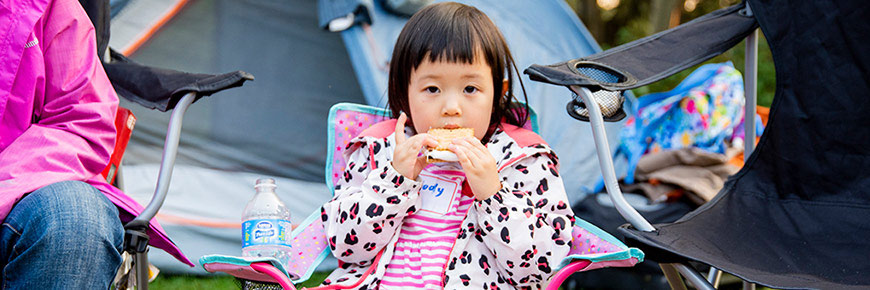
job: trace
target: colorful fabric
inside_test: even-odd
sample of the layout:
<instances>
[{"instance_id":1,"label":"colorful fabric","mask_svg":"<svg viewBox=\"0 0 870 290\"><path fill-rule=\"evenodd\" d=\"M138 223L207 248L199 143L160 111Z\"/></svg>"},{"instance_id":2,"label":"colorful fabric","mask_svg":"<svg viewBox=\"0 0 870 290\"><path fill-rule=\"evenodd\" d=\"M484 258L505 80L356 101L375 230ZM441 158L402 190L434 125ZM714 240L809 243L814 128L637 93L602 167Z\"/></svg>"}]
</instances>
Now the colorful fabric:
<instances>
[{"instance_id":1,"label":"colorful fabric","mask_svg":"<svg viewBox=\"0 0 870 290\"><path fill-rule=\"evenodd\" d=\"M505 124L492 135L487 147L497 161L503 189L488 199L473 202L463 219L443 273L445 289L480 289L484 287L499 289L526 288L541 288L570 251L573 217L558 170L558 161L553 152L538 136L530 131ZM424 185L419 181L405 179L390 166L394 134L384 134L395 128L395 120L390 120L372 126L369 130L383 133L376 136L366 134L351 141L345 155L348 164L335 189L335 198L323 206L322 213L325 229L333 255L339 260L339 267L323 283L329 285L352 285L359 282L354 288L378 286L386 273L387 261L391 260L400 235L398 233L407 215L417 212L421 205L419 196L420 188Z\"/></svg>"},{"instance_id":2,"label":"colorful fabric","mask_svg":"<svg viewBox=\"0 0 870 290\"><path fill-rule=\"evenodd\" d=\"M687 147L696 147L710 152L724 154L728 144L736 138L744 138L742 129L744 110L744 91L741 73L729 62L718 64L708 64L700 67L671 91L647 95L639 98L637 109L628 119L621 133L621 142L615 153L625 155L629 162L629 172L625 179L625 183L633 183L635 168L641 156L647 153ZM762 126L759 120L757 130L759 134Z\"/></svg>"},{"instance_id":3,"label":"colorful fabric","mask_svg":"<svg viewBox=\"0 0 870 290\"><path fill-rule=\"evenodd\" d=\"M118 100L97 56L93 26L78 2L72 0L8 1L0 6L0 107L0 219L4 219L14 205L23 195L50 184L70 180L84 181L100 190L120 209L122 221L127 221L143 210L142 206L116 188L108 185L100 174L108 162L116 137L114 122ZM194 266L168 238L158 224L153 219L148 230L151 244L168 252L184 263Z\"/></svg>"},{"instance_id":4,"label":"colorful fabric","mask_svg":"<svg viewBox=\"0 0 870 290\"><path fill-rule=\"evenodd\" d=\"M379 289L441 289L444 268L447 264L449 255L460 229L461 223L474 199L461 193L465 174L458 168L447 168L434 164L424 169L420 176L434 177L423 179L419 194L421 198L420 210L408 215L403 221L392 259L387 266L386 272ZM441 198L449 202L445 207L433 198ZM441 208L447 208L446 212L442 212ZM433 204L427 206L427 202Z\"/></svg>"}]
</instances>

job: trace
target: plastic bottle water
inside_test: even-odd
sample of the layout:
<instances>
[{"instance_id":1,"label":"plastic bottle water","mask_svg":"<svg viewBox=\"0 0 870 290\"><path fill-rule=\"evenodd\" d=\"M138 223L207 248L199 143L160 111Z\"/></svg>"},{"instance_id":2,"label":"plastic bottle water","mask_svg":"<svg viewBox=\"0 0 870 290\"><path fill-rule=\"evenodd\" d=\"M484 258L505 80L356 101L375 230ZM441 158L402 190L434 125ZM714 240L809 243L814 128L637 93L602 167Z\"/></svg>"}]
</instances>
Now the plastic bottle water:
<instances>
[{"instance_id":1,"label":"plastic bottle water","mask_svg":"<svg viewBox=\"0 0 870 290\"><path fill-rule=\"evenodd\" d=\"M255 187L256 193L246 206L242 215L242 257L274 257L284 264L288 264L290 253L290 234L292 230L290 219L290 212L285 205L275 193L276 184L274 178L257 179Z\"/></svg>"}]
</instances>

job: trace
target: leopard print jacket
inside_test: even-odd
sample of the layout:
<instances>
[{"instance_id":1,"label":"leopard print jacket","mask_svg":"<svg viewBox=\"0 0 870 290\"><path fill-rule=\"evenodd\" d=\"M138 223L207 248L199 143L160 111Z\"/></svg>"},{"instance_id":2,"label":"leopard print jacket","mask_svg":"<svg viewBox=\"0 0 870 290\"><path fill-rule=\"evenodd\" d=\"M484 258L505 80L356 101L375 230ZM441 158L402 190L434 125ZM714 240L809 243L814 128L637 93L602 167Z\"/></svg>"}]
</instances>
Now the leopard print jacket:
<instances>
[{"instance_id":1,"label":"leopard print jacket","mask_svg":"<svg viewBox=\"0 0 870 290\"><path fill-rule=\"evenodd\" d=\"M443 289L541 289L569 252L574 220L558 170L558 159L552 150L533 132L503 123L493 134L486 146L497 160L502 189L490 198L474 202L467 212L443 273ZM335 197L323 206L321 214L331 251L339 261L339 266L322 284L347 286L343 289L377 289L391 258L403 217L416 211L419 206L418 189L420 182L404 178L391 166L394 120L388 120L373 126L351 141L345 151L347 166L341 179L335 187Z\"/></svg>"}]
</instances>

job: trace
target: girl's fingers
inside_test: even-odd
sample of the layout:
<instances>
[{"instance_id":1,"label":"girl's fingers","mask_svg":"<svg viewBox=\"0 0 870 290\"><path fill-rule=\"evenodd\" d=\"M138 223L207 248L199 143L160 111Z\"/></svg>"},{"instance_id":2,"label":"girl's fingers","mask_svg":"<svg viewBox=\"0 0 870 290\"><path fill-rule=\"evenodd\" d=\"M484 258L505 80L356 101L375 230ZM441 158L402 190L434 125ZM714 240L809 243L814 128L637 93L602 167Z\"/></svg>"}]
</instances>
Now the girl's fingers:
<instances>
[{"instance_id":1,"label":"girl's fingers","mask_svg":"<svg viewBox=\"0 0 870 290\"><path fill-rule=\"evenodd\" d=\"M466 170L476 168L480 163L480 159L477 152L473 149L467 143L463 142L458 142L451 145L451 151L455 153L459 159L460 163Z\"/></svg>"},{"instance_id":2,"label":"girl's fingers","mask_svg":"<svg viewBox=\"0 0 870 290\"><path fill-rule=\"evenodd\" d=\"M461 166L466 169L473 166L473 164L470 159L467 153L466 154L466 149L457 144L451 144L448 148L450 151L457 155L458 160Z\"/></svg>"},{"instance_id":3,"label":"girl's fingers","mask_svg":"<svg viewBox=\"0 0 870 290\"><path fill-rule=\"evenodd\" d=\"M405 124L407 120L407 115L403 112L402 112L399 117L396 124L395 130L395 134L396 146L397 146L405 142L406 138L404 131Z\"/></svg>"},{"instance_id":4,"label":"girl's fingers","mask_svg":"<svg viewBox=\"0 0 870 290\"><path fill-rule=\"evenodd\" d=\"M406 142L413 142L408 144L412 151L417 152L421 150L423 146L433 147L437 147L438 143L434 137L430 135L425 133L421 133L406 139Z\"/></svg>"},{"instance_id":5,"label":"girl's fingers","mask_svg":"<svg viewBox=\"0 0 870 290\"><path fill-rule=\"evenodd\" d=\"M423 145L434 148L438 146L439 144L437 139L433 136L427 133L423 133L416 135L423 139Z\"/></svg>"},{"instance_id":6,"label":"girl's fingers","mask_svg":"<svg viewBox=\"0 0 870 290\"><path fill-rule=\"evenodd\" d=\"M475 139L468 137L470 138L457 139L452 142L459 147L463 148L469 156L472 161L478 161L485 160L487 156L490 156L490 154L486 148Z\"/></svg>"},{"instance_id":7,"label":"girl's fingers","mask_svg":"<svg viewBox=\"0 0 870 290\"><path fill-rule=\"evenodd\" d=\"M486 147L478 140L472 137L467 137L463 139L469 146L471 148L477 153L480 158L491 155Z\"/></svg>"}]
</instances>

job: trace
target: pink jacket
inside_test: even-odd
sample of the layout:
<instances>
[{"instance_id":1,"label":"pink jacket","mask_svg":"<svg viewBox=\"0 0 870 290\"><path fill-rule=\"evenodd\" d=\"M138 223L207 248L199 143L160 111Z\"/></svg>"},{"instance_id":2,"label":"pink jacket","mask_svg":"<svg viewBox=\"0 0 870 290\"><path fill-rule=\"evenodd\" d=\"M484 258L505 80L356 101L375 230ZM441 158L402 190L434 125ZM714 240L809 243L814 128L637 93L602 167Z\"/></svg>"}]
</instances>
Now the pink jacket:
<instances>
[{"instance_id":1,"label":"pink jacket","mask_svg":"<svg viewBox=\"0 0 870 290\"><path fill-rule=\"evenodd\" d=\"M144 209L118 189L106 183L99 173L107 164L114 145L116 133L113 122L118 104L118 99L97 57L94 28L78 2L74 0L18 0L4 1L0 8L0 220L4 219L18 200L27 193L56 182L70 180L85 181L100 190L119 208L122 221L127 221ZM188 265L194 266L168 238L155 220L149 226L150 245L163 249Z\"/></svg>"}]
</instances>

